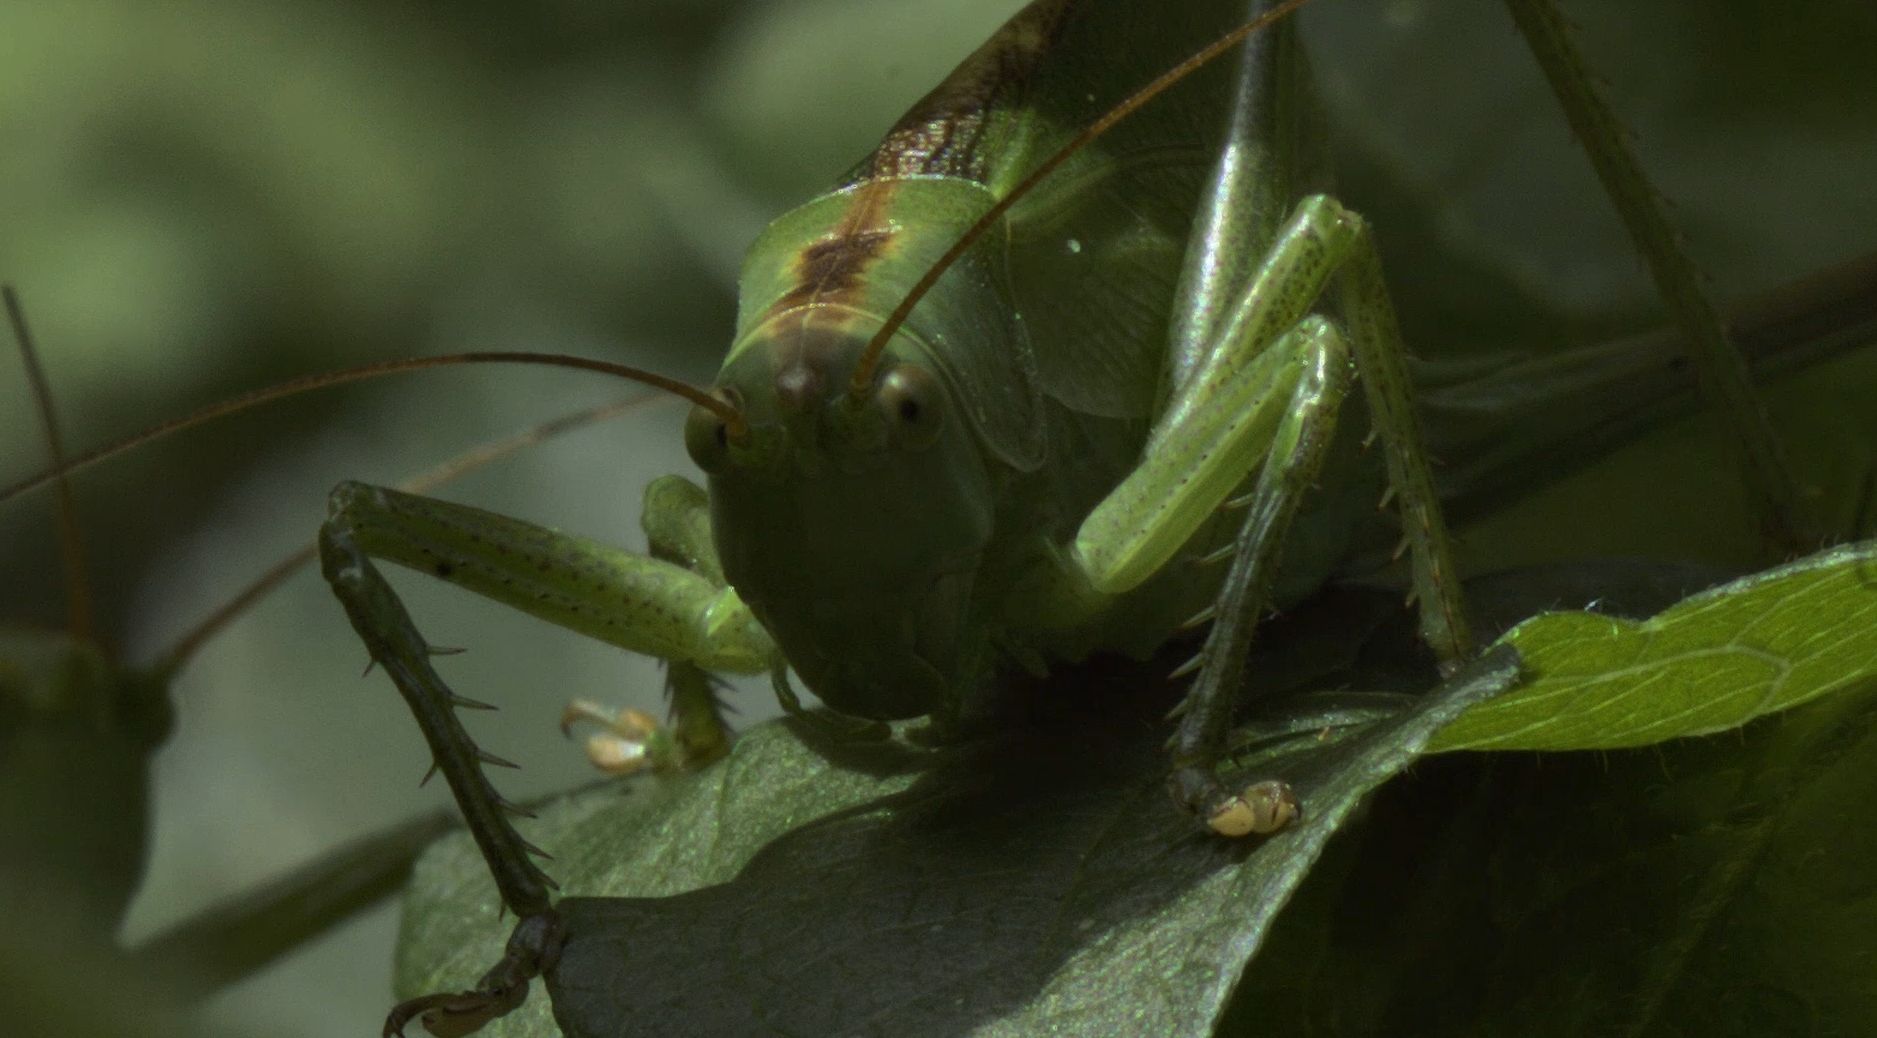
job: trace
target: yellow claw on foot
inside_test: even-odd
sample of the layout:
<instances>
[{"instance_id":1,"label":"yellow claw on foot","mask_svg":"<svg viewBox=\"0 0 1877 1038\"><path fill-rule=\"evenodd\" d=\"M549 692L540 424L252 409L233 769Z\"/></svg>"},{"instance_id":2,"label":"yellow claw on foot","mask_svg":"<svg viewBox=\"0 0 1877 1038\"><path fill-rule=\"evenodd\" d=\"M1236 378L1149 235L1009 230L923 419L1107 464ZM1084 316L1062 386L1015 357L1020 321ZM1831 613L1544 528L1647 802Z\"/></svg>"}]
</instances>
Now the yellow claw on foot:
<instances>
[{"instance_id":1,"label":"yellow claw on foot","mask_svg":"<svg viewBox=\"0 0 1877 1038\"><path fill-rule=\"evenodd\" d=\"M573 727L580 723L596 724L602 729L586 737L584 747L587 758L598 770L615 775L633 774L649 766L656 770L664 770L671 765L672 749L668 735L653 717L637 709L616 709L586 700L574 700L564 708L559 724L563 735L571 736Z\"/></svg>"},{"instance_id":2,"label":"yellow claw on foot","mask_svg":"<svg viewBox=\"0 0 1877 1038\"><path fill-rule=\"evenodd\" d=\"M1252 784L1239 793L1217 803L1207 815L1207 825L1218 835L1235 838L1255 834L1269 834L1283 829L1300 815L1300 806L1294 792L1288 784L1278 780L1268 780Z\"/></svg>"}]
</instances>

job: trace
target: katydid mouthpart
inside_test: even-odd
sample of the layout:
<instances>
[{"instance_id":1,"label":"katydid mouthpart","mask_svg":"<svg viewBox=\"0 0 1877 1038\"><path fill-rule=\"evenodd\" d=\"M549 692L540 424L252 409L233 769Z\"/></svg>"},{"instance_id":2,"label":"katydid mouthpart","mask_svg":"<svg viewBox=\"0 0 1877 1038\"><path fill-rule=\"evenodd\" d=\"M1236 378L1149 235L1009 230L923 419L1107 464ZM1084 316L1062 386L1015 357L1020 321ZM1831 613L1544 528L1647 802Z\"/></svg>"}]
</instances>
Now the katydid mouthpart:
<instances>
[{"instance_id":1,"label":"katydid mouthpart","mask_svg":"<svg viewBox=\"0 0 1877 1038\"><path fill-rule=\"evenodd\" d=\"M1339 341L1378 315L1357 222L1327 198L1297 205L1298 221L1274 233L1311 181L1246 189L1270 194L1270 206L1242 208L1209 158L1224 149L1208 138L1194 180L1217 185L1215 252L1192 261L1185 288L1165 273L1186 247L1185 215L1199 191L1180 184L1147 213L1103 211L1108 190L1138 188L1167 170L1114 169L1102 145L1083 150L1060 174L1066 184L1096 185L1093 199L1066 187L1054 198L1049 182L1006 217L1007 257L980 243L889 340L867 321L884 328L894 298L907 299L909 278L884 269L901 263L911 273L984 211L999 172L922 171L952 178L853 183L782 221L797 220L795 241L772 229L769 277L744 302L762 320L746 326L718 385L732 407L696 416L686 431L700 464L714 473L707 499L682 483L660 484L662 504L648 510L655 559L620 562L616 553L534 538L531 527L501 526L555 567L633 573L630 591L675 604L703 633L628 621L618 638L654 641L689 663L767 670L767 635L782 643L786 659L823 698L861 716L935 713L964 723L981 707L975 675L994 663L1045 664L1090 649L1156 644L1187 619L1206 619L1219 569L1202 581L1162 579L1167 601L1142 593L1127 606L1145 612L1122 617L1114 588L1165 566L1158 555L1214 555L1240 527L1237 517L1214 519L1208 500L1239 499L1249 489L1254 514L1243 571L1229 585L1251 590L1274 570L1285 583L1272 600L1282 603L1340 562L1341 548L1319 546L1313 560L1276 559L1288 511L1317 461L1313 454L1337 425L1343 442L1322 447L1333 466L1361 421L1335 422L1336 401L1348 387L1347 353L1361 356L1365 343ZM529 597L576 629L609 627L552 580L516 592L522 577L462 548L458 534L479 538L481 517L368 489L346 487L328 540L341 571L373 552L473 587L479 578L497 598ZM1119 389L1062 367L1110 360L1104 353L1052 353L1048 323L1084 334L1109 313L1083 301L1126 302L1138 282L1169 293L1142 324L1177 327L1186 352L1160 370L1116 349L1128 375ZM1040 218L1050 240L1093 265L1122 259L1054 302L1032 302L1031 292L1088 275L1023 267L1023 217ZM1353 524L1352 500L1380 494L1383 485L1359 460L1343 488L1328 479L1320 512ZM746 517L777 508L806 536L795 558L773 557ZM863 575L820 616L798 583L834 572ZM918 464L870 486L867 465L893 452ZM1182 765L1182 800L1207 789L1202 753ZM793 268L824 262L812 301L776 308L808 283ZM1054 553L999 540L999 532L1047 530ZM1343 312L1310 319L1326 281L1344 298ZM686 695L702 731L718 731L708 695ZM1152 138L1107 140L1107 151L1126 157L1155 146ZM1386 379L1387 359L1356 365L1367 392ZM977 342L1011 343L1021 328L1031 356L968 347ZM1241 266L1210 282L1207 256L1225 254ZM1389 443L1426 474L1408 431ZM899 552L913 546L944 556L939 569ZM1335 522L1294 524L1300 532L1338 537ZM674 667L674 679L704 688L703 670ZM1354 251L1357 275L1331 273L1340 266L1332 254ZM1022 142L1022 129L987 120L989 132ZM1269 290L1246 271L1272 258ZM1244 415L1249 428L1213 428L1220 415ZM958 328L943 321L948 304L976 323ZM1162 350L1159 331L1121 344ZM836 246L811 258L802 235ZM1265 130L1256 115L1239 116L1239 131ZM1057 472L1065 458L1089 462L1086 471ZM745 540L720 552L718 542L738 528ZM1163 460L1159 472L1133 467L1144 456ZM1230 645L1208 649L1208 661L1231 658ZM1291 309L1252 307L1272 294ZM1223 383L1255 393L1249 402L1229 395ZM887 529L904 540L873 541L868 532ZM853 245L876 235L881 256ZM916 617L912 639L893 616ZM1237 487L1246 472L1270 482ZM794 497L778 500L765 494L780 485ZM1451 629L1458 607L1440 605ZM1201 677L1229 689L1229 675ZM1169 484L1198 498L1171 498ZM1437 536L1416 557L1438 552ZM934 588L916 603L909 589ZM810 500L811 482L830 493Z\"/></svg>"}]
</instances>

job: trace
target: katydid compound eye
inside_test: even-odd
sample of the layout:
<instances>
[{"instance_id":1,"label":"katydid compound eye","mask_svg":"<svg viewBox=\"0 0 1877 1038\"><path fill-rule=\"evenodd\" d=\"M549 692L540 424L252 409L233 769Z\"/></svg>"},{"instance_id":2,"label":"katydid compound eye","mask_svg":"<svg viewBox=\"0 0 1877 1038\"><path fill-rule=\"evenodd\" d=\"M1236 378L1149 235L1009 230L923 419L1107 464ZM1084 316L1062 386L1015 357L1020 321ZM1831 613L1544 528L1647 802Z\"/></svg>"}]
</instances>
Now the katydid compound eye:
<instances>
[{"instance_id":1,"label":"katydid compound eye","mask_svg":"<svg viewBox=\"0 0 1877 1038\"><path fill-rule=\"evenodd\" d=\"M730 433L728 423L724 417L715 411L700 405L693 407L687 419L684 433L687 452L700 469L712 474L723 471L729 464Z\"/></svg>"},{"instance_id":2,"label":"katydid compound eye","mask_svg":"<svg viewBox=\"0 0 1877 1038\"><path fill-rule=\"evenodd\" d=\"M943 423L943 391L935 377L923 368L913 365L901 364L886 374L882 381L878 401L886 419L891 439L896 446L916 449L928 446L936 441Z\"/></svg>"}]
</instances>

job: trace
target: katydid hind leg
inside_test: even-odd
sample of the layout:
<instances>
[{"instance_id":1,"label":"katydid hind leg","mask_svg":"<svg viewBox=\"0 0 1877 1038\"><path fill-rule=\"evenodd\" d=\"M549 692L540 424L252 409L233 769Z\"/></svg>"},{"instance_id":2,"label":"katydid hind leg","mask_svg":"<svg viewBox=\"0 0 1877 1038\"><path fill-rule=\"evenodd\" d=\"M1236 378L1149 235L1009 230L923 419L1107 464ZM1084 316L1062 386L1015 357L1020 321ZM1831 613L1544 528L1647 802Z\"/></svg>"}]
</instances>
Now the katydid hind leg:
<instances>
[{"instance_id":1,"label":"katydid hind leg","mask_svg":"<svg viewBox=\"0 0 1877 1038\"><path fill-rule=\"evenodd\" d=\"M1223 319L1270 249L1295 200L1303 191L1328 187L1319 181L1325 160L1318 152L1324 135L1314 132L1316 110L1295 25L1287 19L1247 39L1234 74L1227 131L1195 216L1175 299L1165 380L1168 394L1186 385L1220 332ZM1260 0L1253 8L1271 6Z\"/></svg>"}]
</instances>

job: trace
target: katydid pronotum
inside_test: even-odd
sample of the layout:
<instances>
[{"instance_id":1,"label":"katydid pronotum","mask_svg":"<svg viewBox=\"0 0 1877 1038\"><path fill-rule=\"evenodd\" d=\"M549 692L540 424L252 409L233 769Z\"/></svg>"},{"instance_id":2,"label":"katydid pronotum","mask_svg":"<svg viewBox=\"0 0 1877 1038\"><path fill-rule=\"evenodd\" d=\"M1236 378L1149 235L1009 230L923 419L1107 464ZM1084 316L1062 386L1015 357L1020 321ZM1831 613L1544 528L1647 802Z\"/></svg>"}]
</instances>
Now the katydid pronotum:
<instances>
[{"instance_id":1,"label":"katydid pronotum","mask_svg":"<svg viewBox=\"0 0 1877 1038\"><path fill-rule=\"evenodd\" d=\"M1143 116L1143 118L1145 118L1148 116Z\"/></svg>"}]
</instances>

